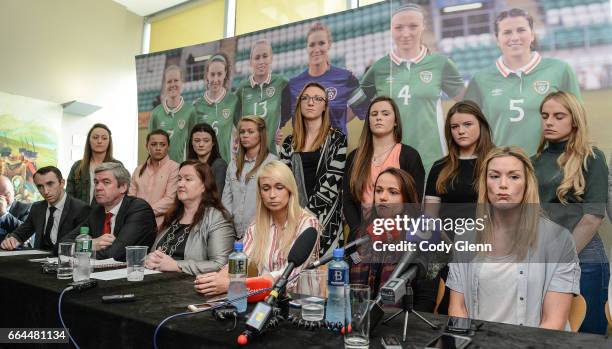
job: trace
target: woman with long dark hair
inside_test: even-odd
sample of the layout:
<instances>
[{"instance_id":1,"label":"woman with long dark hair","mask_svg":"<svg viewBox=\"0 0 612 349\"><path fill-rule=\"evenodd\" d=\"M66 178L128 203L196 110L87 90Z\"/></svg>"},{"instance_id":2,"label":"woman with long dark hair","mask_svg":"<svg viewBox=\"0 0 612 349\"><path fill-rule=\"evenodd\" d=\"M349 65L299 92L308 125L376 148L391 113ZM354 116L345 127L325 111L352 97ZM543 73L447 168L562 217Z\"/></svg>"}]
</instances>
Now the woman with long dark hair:
<instances>
[{"instance_id":1,"label":"woman with long dark hair","mask_svg":"<svg viewBox=\"0 0 612 349\"><path fill-rule=\"evenodd\" d=\"M421 202L425 173L419 153L412 147L401 143L403 131L399 111L393 99L385 96L381 96L374 99L368 108L368 116L365 120L357 148L348 155L343 182L343 210L345 219L349 227L349 233L348 242L353 241L358 230L362 228L363 217L367 216L374 197L374 184L380 173L389 167L399 168L407 172L414 182L414 190L417 196L416 202Z\"/></svg>"},{"instance_id":2,"label":"woman with long dark hair","mask_svg":"<svg viewBox=\"0 0 612 349\"><path fill-rule=\"evenodd\" d=\"M95 123L89 130L87 136L87 141L85 145L83 158L75 162L71 168L69 175L67 179L66 192L71 196L81 200L87 203L95 203L94 188L94 171L97 166L105 162L113 162L122 163L113 158L113 148L112 135L110 130L106 125L99 123Z\"/></svg>"},{"instance_id":3,"label":"woman with long dark hair","mask_svg":"<svg viewBox=\"0 0 612 349\"><path fill-rule=\"evenodd\" d=\"M231 66L228 56L224 53L216 53L209 58L205 67L205 76L206 90L203 96L194 101L193 105L195 112L190 121L190 128L196 124L204 122L210 124L215 131L216 135L219 140L219 147L222 158L229 163L232 151L231 146L233 137L235 137L235 125L239 117L237 109L238 107L238 98L232 93L228 91L230 78Z\"/></svg>"},{"instance_id":4,"label":"woman with long dark hair","mask_svg":"<svg viewBox=\"0 0 612 349\"><path fill-rule=\"evenodd\" d=\"M228 256L232 251L235 235L229 214L223 206L210 169L207 164L191 160L182 163L180 168L176 199L173 206L166 215L159 234L146 261L146 268L167 272L182 272L192 275L218 271L227 263Z\"/></svg>"},{"instance_id":5,"label":"woman with long dark hair","mask_svg":"<svg viewBox=\"0 0 612 349\"><path fill-rule=\"evenodd\" d=\"M227 163L223 159L220 154L218 141L214 130L208 123L199 123L192 127L187 145L187 160L196 160L208 164L210 167L215 179L219 193L223 192L227 167Z\"/></svg>"},{"instance_id":6,"label":"woman with long dark hair","mask_svg":"<svg viewBox=\"0 0 612 349\"><path fill-rule=\"evenodd\" d=\"M169 157L168 151L170 147L170 136L166 131L158 129L149 133L146 138L146 145L149 154L145 162L137 167L132 175L131 181L128 192L128 195L140 198L148 202L151 206L155 215L158 229L161 225L166 213L175 200L179 165Z\"/></svg>"},{"instance_id":7,"label":"woman with long dark hair","mask_svg":"<svg viewBox=\"0 0 612 349\"><path fill-rule=\"evenodd\" d=\"M429 216L445 218L464 218L473 217L475 213L475 206L477 195L475 187L479 166L486 155L494 146L488 122L479 107L473 101L461 101L453 105L448 111L445 123L445 136L449 154L436 161L429 172L425 195L425 211Z\"/></svg>"}]
</instances>

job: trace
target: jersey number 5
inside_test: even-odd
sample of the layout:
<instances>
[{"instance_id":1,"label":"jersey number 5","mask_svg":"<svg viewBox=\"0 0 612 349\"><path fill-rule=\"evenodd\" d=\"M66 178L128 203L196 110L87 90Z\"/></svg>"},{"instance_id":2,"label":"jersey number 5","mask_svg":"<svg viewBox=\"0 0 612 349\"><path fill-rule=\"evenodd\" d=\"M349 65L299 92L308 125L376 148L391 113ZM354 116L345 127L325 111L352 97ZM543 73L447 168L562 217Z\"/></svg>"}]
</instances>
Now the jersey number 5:
<instances>
[{"instance_id":1,"label":"jersey number 5","mask_svg":"<svg viewBox=\"0 0 612 349\"><path fill-rule=\"evenodd\" d=\"M521 121L524 117L525 113L523 107L521 106L524 102L524 99L511 99L509 104L509 108L511 111L515 111L519 114L518 115L514 117L510 117L510 121L513 122L517 122Z\"/></svg>"}]
</instances>

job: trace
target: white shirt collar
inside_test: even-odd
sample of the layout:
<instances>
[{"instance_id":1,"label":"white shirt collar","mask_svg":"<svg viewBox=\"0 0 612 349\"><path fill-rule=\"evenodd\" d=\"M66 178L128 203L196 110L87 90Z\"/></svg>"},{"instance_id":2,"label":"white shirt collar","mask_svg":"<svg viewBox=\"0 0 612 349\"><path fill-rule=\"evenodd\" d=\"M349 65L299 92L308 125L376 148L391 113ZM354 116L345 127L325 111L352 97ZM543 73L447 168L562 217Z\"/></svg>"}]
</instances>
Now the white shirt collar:
<instances>
[{"instance_id":1,"label":"white shirt collar","mask_svg":"<svg viewBox=\"0 0 612 349\"><path fill-rule=\"evenodd\" d=\"M522 74L528 74L535 69L542 59L540 54L537 52L533 52L532 56L529 62L524 66L514 70L511 69L504 63L502 55L496 60L496 65L501 74L505 77L508 77L512 73L518 76Z\"/></svg>"},{"instance_id":2,"label":"white shirt collar","mask_svg":"<svg viewBox=\"0 0 612 349\"><path fill-rule=\"evenodd\" d=\"M122 203L123 199L123 197L120 202L110 210L108 212L112 213L114 218L115 217L116 217L118 213Z\"/></svg>"},{"instance_id":3,"label":"white shirt collar","mask_svg":"<svg viewBox=\"0 0 612 349\"><path fill-rule=\"evenodd\" d=\"M62 198L54 205L48 205L48 207L53 206L59 211L62 211L66 201L67 196L66 192L63 192L62 194Z\"/></svg>"}]
</instances>

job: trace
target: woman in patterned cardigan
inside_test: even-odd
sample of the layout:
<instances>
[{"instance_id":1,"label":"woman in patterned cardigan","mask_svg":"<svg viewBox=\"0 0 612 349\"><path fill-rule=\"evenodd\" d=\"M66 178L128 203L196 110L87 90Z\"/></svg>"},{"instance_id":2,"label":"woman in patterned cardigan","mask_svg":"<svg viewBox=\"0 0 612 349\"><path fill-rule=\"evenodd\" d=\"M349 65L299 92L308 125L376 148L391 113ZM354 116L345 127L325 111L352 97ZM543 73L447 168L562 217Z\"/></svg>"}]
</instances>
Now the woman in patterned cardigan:
<instances>
[{"instance_id":1,"label":"woman in patterned cardigan","mask_svg":"<svg viewBox=\"0 0 612 349\"><path fill-rule=\"evenodd\" d=\"M281 160L290 167L296 179L299 192L300 204L308 209L316 215L322 227L322 231L320 239L320 256L330 254L342 238L342 199L341 195L342 181L346 159L347 139L345 135L330 126L330 121L327 95L324 87L316 82L312 82L305 85L298 97L293 133L284 140L280 156Z\"/></svg>"}]
</instances>

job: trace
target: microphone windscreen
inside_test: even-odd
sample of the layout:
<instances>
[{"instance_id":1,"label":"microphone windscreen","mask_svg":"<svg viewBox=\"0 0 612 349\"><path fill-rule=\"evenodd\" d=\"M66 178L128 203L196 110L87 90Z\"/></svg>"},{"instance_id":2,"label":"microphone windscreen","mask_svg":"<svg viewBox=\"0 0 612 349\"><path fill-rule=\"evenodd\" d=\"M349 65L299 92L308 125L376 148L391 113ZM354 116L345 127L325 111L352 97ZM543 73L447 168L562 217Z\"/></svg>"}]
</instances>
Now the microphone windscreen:
<instances>
[{"instance_id":1,"label":"microphone windscreen","mask_svg":"<svg viewBox=\"0 0 612 349\"><path fill-rule=\"evenodd\" d=\"M293 263L295 267L301 266L307 259L311 253L311 252L317 241L318 233L316 229L312 227L307 229L297 238L289 252L287 260Z\"/></svg>"},{"instance_id":2,"label":"microphone windscreen","mask_svg":"<svg viewBox=\"0 0 612 349\"><path fill-rule=\"evenodd\" d=\"M257 291L262 289L271 288L272 286L272 280L262 277L251 277L246 279L246 288L249 293ZM265 298L269 295L270 291L269 289L268 291L262 292L255 295L252 295L247 298L247 303L254 303L265 300Z\"/></svg>"}]
</instances>

